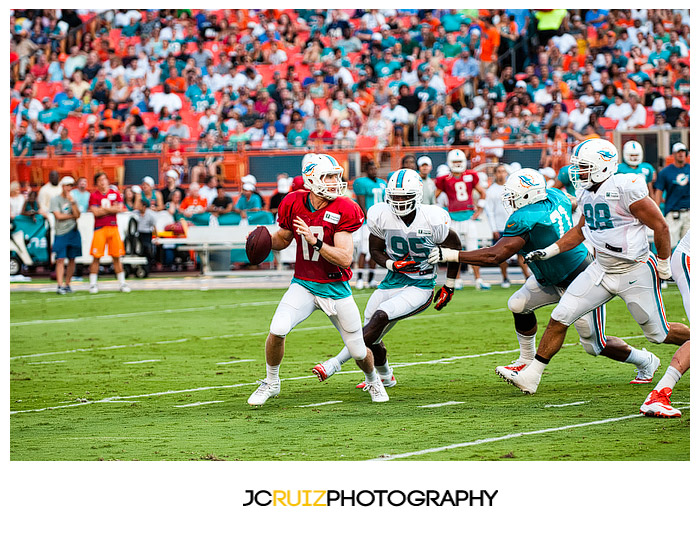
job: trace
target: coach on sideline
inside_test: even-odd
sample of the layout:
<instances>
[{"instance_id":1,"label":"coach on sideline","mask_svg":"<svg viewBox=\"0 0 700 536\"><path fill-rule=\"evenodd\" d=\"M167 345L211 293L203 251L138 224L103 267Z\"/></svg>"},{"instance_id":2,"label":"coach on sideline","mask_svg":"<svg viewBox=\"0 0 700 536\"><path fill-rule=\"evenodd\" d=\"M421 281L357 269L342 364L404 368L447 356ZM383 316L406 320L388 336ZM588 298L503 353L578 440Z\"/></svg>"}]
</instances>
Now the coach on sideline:
<instances>
[{"instance_id":1,"label":"coach on sideline","mask_svg":"<svg viewBox=\"0 0 700 536\"><path fill-rule=\"evenodd\" d=\"M82 255L82 246L81 237L77 227L77 221L80 216L80 211L71 191L75 181L70 175L62 178L58 185L63 189L58 196L51 198L49 208L55 219L55 237L53 249L56 255L56 267L57 293L62 295L72 292L70 284L75 268L75 258ZM67 268L64 260L68 259Z\"/></svg>"},{"instance_id":2,"label":"coach on sideline","mask_svg":"<svg viewBox=\"0 0 700 536\"><path fill-rule=\"evenodd\" d=\"M664 215L669 227L672 249L676 246L681 238L690 228L690 166L687 162L687 147L682 143L675 143L672 148L673 162L661 170L654 184L655 191L655 200L658 206L662 203L665 192Z\"/></svg>"}]
</instances>

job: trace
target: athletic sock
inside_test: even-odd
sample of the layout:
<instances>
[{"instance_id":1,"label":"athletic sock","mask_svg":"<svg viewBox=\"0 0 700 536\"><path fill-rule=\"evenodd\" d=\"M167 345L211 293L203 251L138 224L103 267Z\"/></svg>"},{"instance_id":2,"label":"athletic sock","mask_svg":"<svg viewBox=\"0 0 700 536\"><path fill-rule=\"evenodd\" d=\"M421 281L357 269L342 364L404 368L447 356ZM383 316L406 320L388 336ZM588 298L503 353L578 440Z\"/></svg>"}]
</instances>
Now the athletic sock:
<instances>
[{"instance_id":1,"label":"athletic sock","mask_svg":"<svg viewBox=\"0 0 700 536\"><path fill-rule=\"evenodd\" d=\"M375 368L374 367L370 373L365 373L366 382L367 384L372 383L378 381L377 373Z\"/></svg>"},{"instance_id":2,"label":"athletic sock","mask_svg":"<svg viewBox=\"0 0 700 536\"><path fill-rule=\"evenodd\" d=\"M546 366L550 360L546 359L541 356L536 354L533 360L530 364L525 370L529 371L531 370L537 373L541 376Z\"/></svg>"},{"instance_id":3,"label":"athletic sock","mask_svg":"<svg viewBox=\"0 0 700 536\"><path fill-rule=\"evenodd\" d=\"M266 363L266 380L270 383L279 382L279 371L280 365L272 366Z\"/></svg>"},{"instance_id":4,"label":"athletic sock","mask_svg":"<svg viewBox=\"0 0 700 536\"><path fill-rule=\"evenodd\" d=\"M352 357L346 346L336 356L329 361L335 360L335 366L336 364L339 371L343 364L350 360Z\"/></svg>"},{"instance_id":5,"label":"athletic sock","mask_svg":"<svg viewBox=\"0 0 700 536\"><path fill-rule=\"evenodd\" d=\"M388 362L383 365L375 365L376 370L380 376L381 377L387 377L391 375L392 374L392 370L390 366L389 367Z\"/></svg>"},{"instance_id":6,"label":"athletic sock","mask_svg":"<svg viewBox=\"0 0 700 536\"><path fill-rule=\"evenodd\" d=\"M536 336L535 334L531 335L525 335L520 333L516 331L516 333L520 348L520 360L529 363L534 359L536 352L536 348L535 344Z\"/></svg>"},{"instance_id":7,"label":"athletic sock","mask_svg":"<svg viewBox=\"0 0 700 536\"><path fill-rule=\"evenodd\" d=\"M125 273L123 270L122 272L116 273L116 276L118 281L120 285L125 285Z\"/></svg>"},{"instance_id":8,"label":"athletic sock","mask_svg":"<svg viewBox=\"0 0 700 536\"><path fill-rule=\"evenodd\" d=\"M363 276L364 269L357 269L357 279L358 281L362 280Z\"/></svg>"},{"instance_id":9,"label":"athletic sock","mask_svg":"<svg viewBox=\"0 0 700 536\"><path fill-rule=\"evenodd\" d=\"M669 366L666 371L666 372L659 382L655 388L656 391L660 391L666 387L673 389L682 376L681 372L671 366Z\"/></svg>"},{"instance_id":10,"label":"athletic sock","mask_svg":"<svg viewBox=\"0 0 700 536\"><path fill-rule=\"evenodd\" d=\"M368 273L367 282L370 283L373 279L374 275L374 271L373 270L369 270Z\"/></svg>"},{"instance_id":11,"label":"athletic sock","mask_svg":"<svg viewBox=\"0 0 700 536\"><path fill-rule=\"evenodd\" d=\"M634 364L638 368L644 367L649 364L650 356L648 352L645 352L632 347L630 354L624 362Z\"/></svg>"},{"instance_id":12,"label":"athletic sock","mask_svg":"<svg viewBox=\"0 0 700 536\"><path fill-rule=\"evenodd\" d=\"M91 286L96 285L97 285L98 278L98 274L96 273L90 273L89 276L89 283Z\"/></svg>"}]
</instances>

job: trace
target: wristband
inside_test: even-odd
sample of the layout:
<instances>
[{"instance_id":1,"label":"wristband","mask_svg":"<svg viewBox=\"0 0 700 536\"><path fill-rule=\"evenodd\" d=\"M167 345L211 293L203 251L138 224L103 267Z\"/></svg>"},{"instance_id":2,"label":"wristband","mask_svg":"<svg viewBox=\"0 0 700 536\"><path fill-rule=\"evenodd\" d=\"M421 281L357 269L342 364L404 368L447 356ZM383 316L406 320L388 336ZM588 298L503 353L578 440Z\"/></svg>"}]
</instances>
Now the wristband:
<instances>
[{"instance_id":1,"label":"wristband","mask_svg":"<svg viewBox=\"0 0 700 536\"><path fill-rule=\"evenodd\" d=\"M320 251L323 245L323 241L322 240L317 238L317 242L312 246L316 251Z\"/></svg>"},{"instance_id":2,"label":"wristband","mask_svg":"<svg viewBox=\"0 0 700 536\"><path fill-rule=\"evenodd\" d=\"M389 271L393 271L393 267L394 261L390 259L388 259L385 264L385 266Z\"/></svg>"},{"instance_id":3,"label":"wristband","mask_svg":"<svg viewBox=\"0 0 700 536\"><path fill-rule=\"evenodd\" d=\"M453 289L455 288L456 280L453 278L447 278L444 285L445 286L451 289Z\"/></svg>"},{"instance_id":4,"label":"wristband","mask_svg":"<svg viewBox=\"0 0 700 536\"><path fill-rule=\"evenodd\" d=\"M547 247L543 250L546 254L546 258L550 258L559 254L560 253L560 249L556 242Z\"/></svg>"},{"instance_id":5,"label":"wristband","mask_svg":"<svg viewBox=\"0 0 700 536\"><path fill-rule=\"evenodd\" d=\"M484 208L486 205L486 201L483 199L479 199L477 202L477 207L480 208Z\"/></svg>"}]
</instances>

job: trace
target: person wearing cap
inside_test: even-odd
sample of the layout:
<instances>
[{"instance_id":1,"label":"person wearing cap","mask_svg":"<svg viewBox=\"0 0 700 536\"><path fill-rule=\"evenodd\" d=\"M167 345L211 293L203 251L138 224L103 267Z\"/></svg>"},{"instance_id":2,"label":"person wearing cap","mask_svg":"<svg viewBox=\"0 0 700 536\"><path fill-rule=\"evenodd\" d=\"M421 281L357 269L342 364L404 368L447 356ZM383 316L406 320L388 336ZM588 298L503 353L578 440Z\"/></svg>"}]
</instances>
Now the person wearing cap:
<instances>
[{"instance_id":1,"label":"person wearing cap","mask_svg":"<svg viewBox=\"0 0 700 536\"><path fill-rule=\"evenodd\" d=\"M177 190L180 192L180 200L184 199L185 195L185 190L178 185L179 181L179 176L178 172L173 169L167 170L164 175L165 181L166 186L162 189L160 191L163 202L165 204L169 202L173 192Z\"/></svg>"},{"instance_id":2,"label":"person wearing cap","mask_svg":"<svg viewBox=\"0 0 700 536\"><path fill-rule=\"evenodd\" d=\"M140 196L137 196L136 203L135 203L137 210L142 204L154 211L160 211L164 209L164 203L162 194L159 190L155 189L155 181L151 176L146 176L142 179Z\"/></svg>"},{"instance_id":3,"label":"person wearing cap","mask_svg":"<svg viewBox=\"0 0 700 536\"><path fill-rule=\"evenodd\" d=\"M29 157L33 156L33 141L27 132L28 123L26 121L22 121L17 128L12 145L12 149L14 157Z\"/></svg>"},{"instance_id":4,"label":"person wearing cap","mask_svg":"<svg viewBox=\"0 0 700 536\"><path fill-rule=\"evenodd\" d=\"M233 208L233 199L227 194L223 185L218 184L215 189L216 195L207 206L206 210L217 217L232 212Z\"/></svg>"},{"instance_id":5,"label":"person wearing cap","mask_svg":"<svg viewBox=\"0 0 700 536\"><path fill-rule=\"evenodd\" d=\"M669 226L672 248L676 246L680 239L690 228L690 166L687 160L688 149L684 143L675 143L672 148L672 163L663 168L659 173L654 185L655 190L655 201L660 207L664 203L663 210L664 216Z\"/></svg>"},{"instance_id":6,"label":"person wearing cap","mask_svg":"<svg viewBox=\"0 0 700 536\"><path fill-rule=\"evenodd\" d=\"M293 127L287 135L287 142L290 147L306 147L309 138L309 134L308 130L304 128L304 121L300 118L294 121Z\"/></svg>"},{"instance_id":7,"label":"person wearing cap","mask_svg":"<svg viewBox=\"0 0 700 536\"><path fill-rule=\"evenodd\" d=\"M121 292L129 293L131 290L125 281L125 274L121 258L126 254L117 224L117 214L125 210L122 196L118 190L112 189L108 176L103 172L96 172L94 179L97 189L91 193L89 201L89 210L94 216L94 231L90 249L93 259L89 269L89 291L91 295L100 292L97 285L100 260L106 251L112 257L114 269Z\"/></svg>"},{"instance_id":8,"label":"person wearing cap","mask_svg":"<svg viewBox=\"0 0 700 536\"><path fill-rule=\"evenodd\" d=\"M334 143L334 147L337 149L350 149L355 147L357 136L356 132L351 129L351 122L347 119L340 120L340 128L335 136Z\"/></svg>"},{"instance_id":9,"label":"person wearing cap","mask_svg":"<svg viewBox=\"0 0 700 536\"><path fill-rule=\"evenodd\" d=\"M444 132L442 128L438 126L437 119L432 115L428 115L426 122L420 129L421 146L435 146L444 144Z\"/></svg>"},{"instance_id":10,"label":"person wearing cap","mask_svg":"<svg viewBox=\"0 0 700 536\"><path fill-rule=\"evenodd\" d=\"M433 168L432 159L428 156L425 155L418 158L417 163L417 169L423 183L423 197L421 203L427 205L432 205L436 204L436 187L434 179L429 176Z\"/></svg>"},{"instance_id":11,"label":"person wearing cap","mask_svg":"<svg viewBox=\"0 0 700 536\"><path fill-rule=\"evenodd\" d=\"M73 177L67 176L60 180L61 193L51 199L49 209L55 219L55 238L51 249L56 255L56 267L57 293L61 295L72 292L70 284L75 268L75 258L82 255L82 241L77 225L77 221L80 216L80 211L77 203L71 194L71 190L75 182ZM66 258L68 262L66 267Z\"/></svg>"},{"instance_id":12,"label":"person wearing cap","mask_svg":"<svg viewBox=\"0 0 700 536\"><path fill-rule=\"evenodd\" d=\"M190 137L190 130L188 126L184 124L181 116L176 114L175 119L175 123L168 128L166 135L171 135L176 136L184 140L188 140Z\"/></svg>"},{"instance_id":13,"label":"person wearing cap","mask_svg":"<svg viewBox=\"0 0 700 536\"><path fill-rule=\"evenodd\" d=\"M241 195L237 201L233 211L239 214L243 220L247 217L247 213L259 211L263 209L263 204L260 195L254 195L256 188L254 183L250 182L243 182L242 191Z\"/></svg>"},{"instance_id":14,"label":"person wearing cap","mask_svg":"<svg viewBox=\"0 0 700 536\"><path fill-rule=\"evenodd\" d=\"M284 198L290 191L292 180L287 173L284 172L277 175L277 191L271 196L269 204L269 211L276 216L278 211L279 206Z\"/></svg>"}]
</instances>

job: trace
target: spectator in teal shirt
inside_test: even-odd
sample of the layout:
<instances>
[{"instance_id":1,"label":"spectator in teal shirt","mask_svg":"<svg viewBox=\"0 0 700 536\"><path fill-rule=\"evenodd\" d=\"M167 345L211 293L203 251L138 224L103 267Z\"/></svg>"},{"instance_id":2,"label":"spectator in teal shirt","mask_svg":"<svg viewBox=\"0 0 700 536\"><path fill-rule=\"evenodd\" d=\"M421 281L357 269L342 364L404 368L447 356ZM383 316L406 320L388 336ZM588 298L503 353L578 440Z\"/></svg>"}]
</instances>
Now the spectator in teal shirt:
<instances>
[{"instance_id":1,"label":"spectator in teal shirt","mask_svg":"<svg viewBox=\"0 0 700 536\"><path fill-rule=\"evenodd\" d=\"M255 190L255 186L250 183L244 183L242 194L238 200L233 210L233 211L237 213L243 218L247 217L245 213L249 212L258 211L262 210L262 206L261 197L253 194Z\"/></svg>"},{"instance_id":2,"label":"spectator in teal shirt","mask_svg":"<svg viewBox=\"0 0 700 536\"><path fill-rule=\"evenodd\" d=\"M13 154L17 157L28 157L33 156L33 141L27 134L27 123L23 120L18 128L12 145Z\"/></svg>"},{"instance_id":3,"label":"spectator in teal shirt","mask_svg":"<svg viewBox=\"0 0 700 536\"><path fill-rule=\"evenodd\" d=\"M441 23L445 29L445 31L449 33L456 32L460 30L460 25L464 22L464 17L454 9L450 9L449 12L442 16Z\"/></svg>"},{"instance_id":4,"label":"spectator in teal shirt","mask_svg":"<svg viewBox=\"0 0 700 536\"><path fill-rule=\"evenodd\" d=\"M297 119L294 123L293 129L289 131L287 137L288 145L291 147L306 147L310 132L304 128L304 124L301 119Z\"/></svg>"},{"instance_id":5,"label":"spectator in teal shirt","mask_svg":"<svg viewBox=\"0 0 700 536\"><path fill-rule=\"evenodd\" d=\"M427 124L423 125L420 130L421 145L426 146L432 146L443 145L443 129L438 126L436 118L432 115L429 115L427 119Z\"/></svg>"},{"instance_id":6,"label":"spectator in teal shirt","mask_svg":"<svg viewBox=\"0 0 700 536\"><path fill-rule=\"evenodd\" d=\"M52 141L51 144L56 147L56 154L66 154L71 153L73 148L73 144L71 140L68 136L68 130L65 128L63 128L60 133L60 137Z\"/></svg>"}]
</instances>

